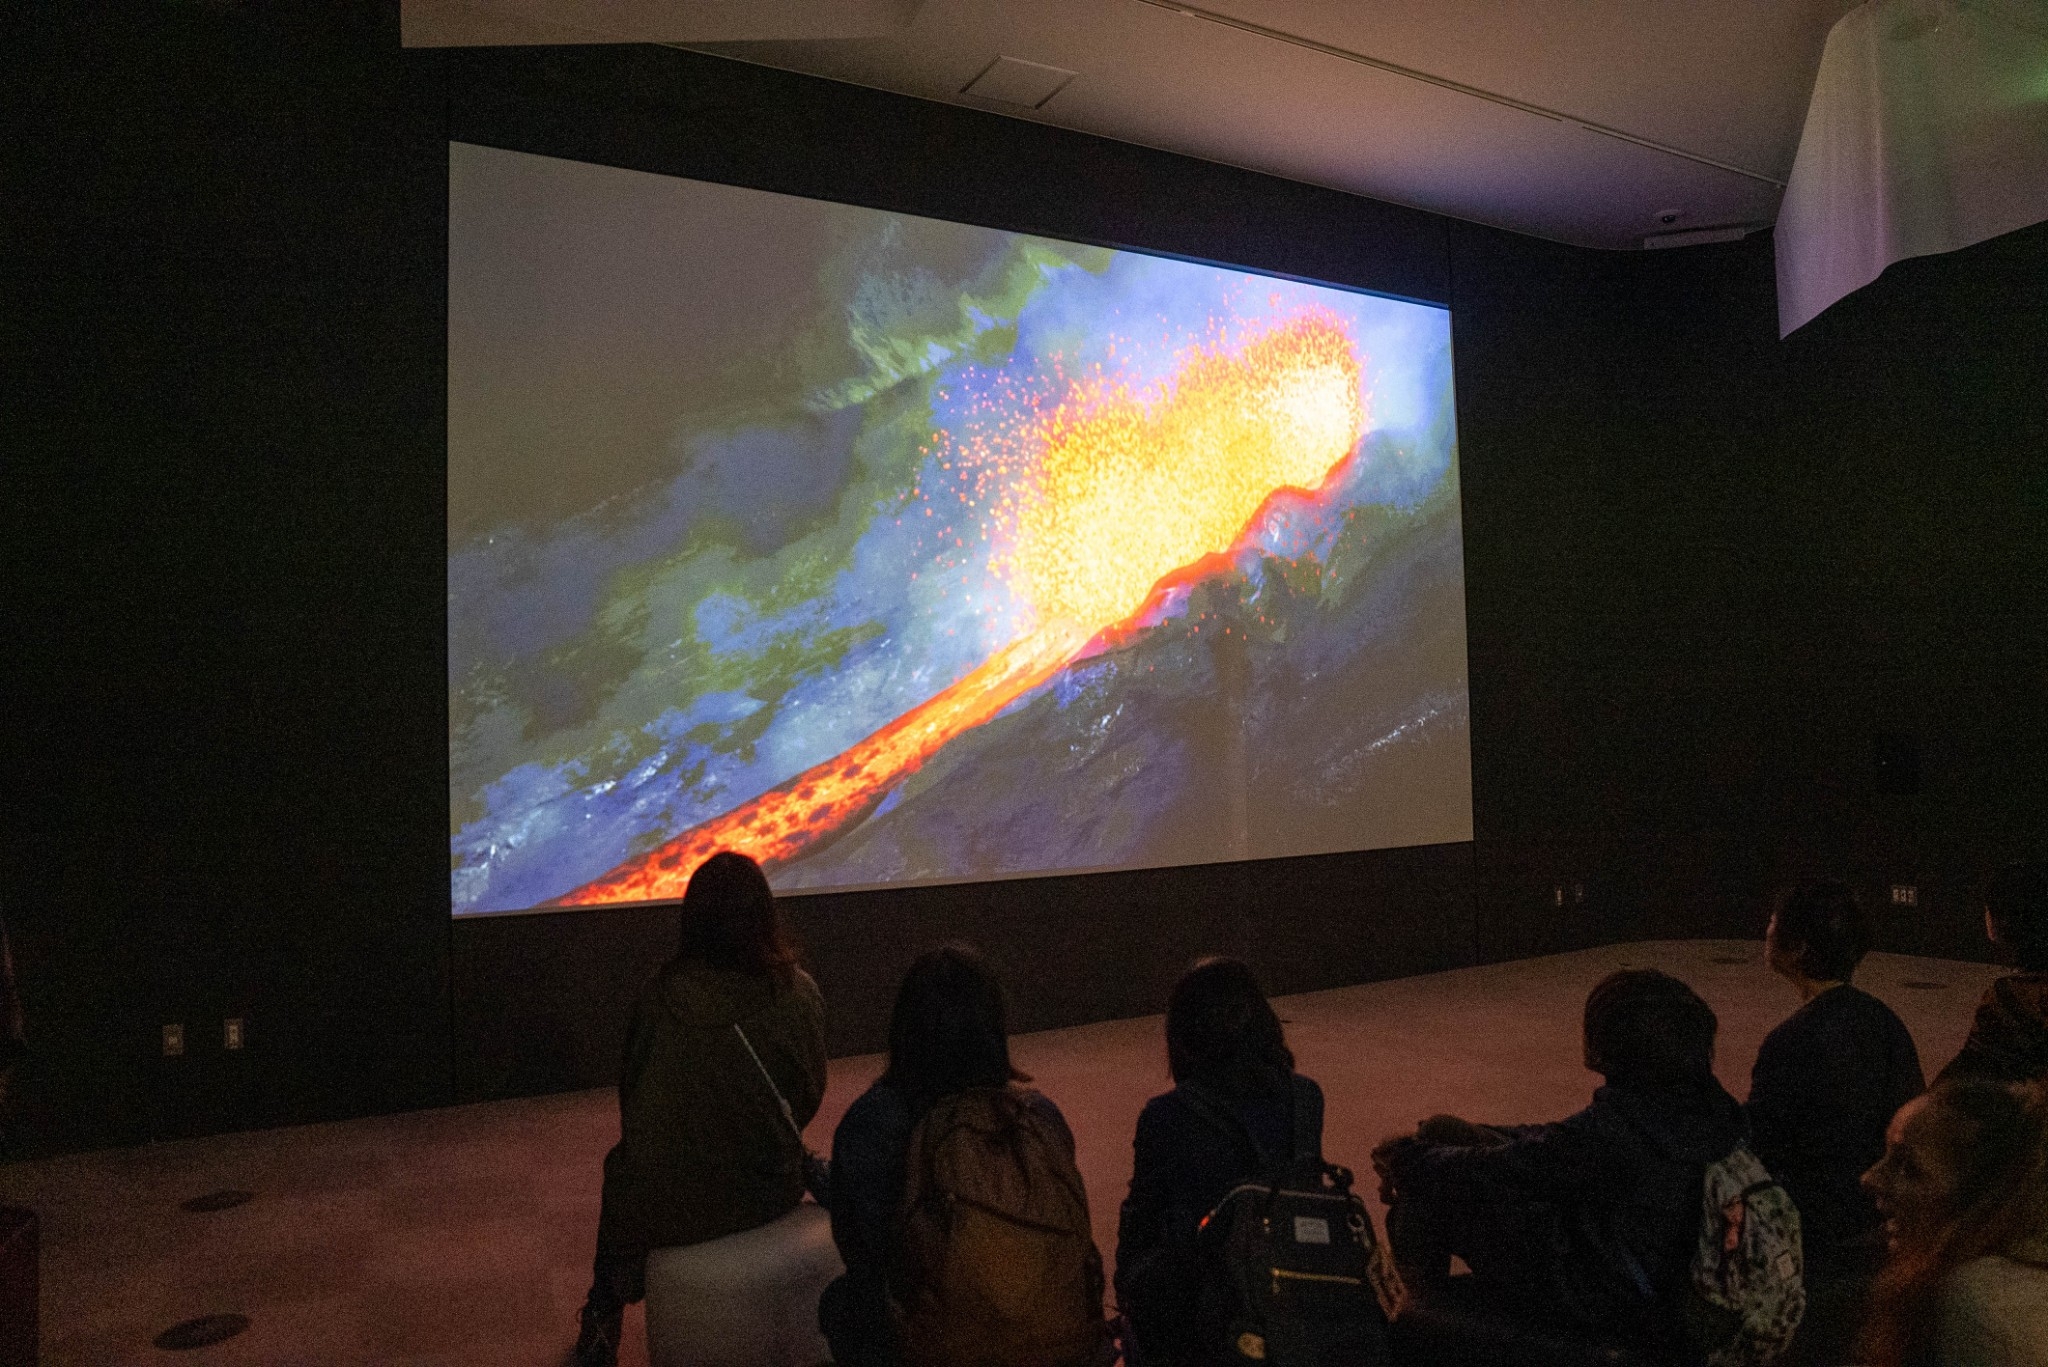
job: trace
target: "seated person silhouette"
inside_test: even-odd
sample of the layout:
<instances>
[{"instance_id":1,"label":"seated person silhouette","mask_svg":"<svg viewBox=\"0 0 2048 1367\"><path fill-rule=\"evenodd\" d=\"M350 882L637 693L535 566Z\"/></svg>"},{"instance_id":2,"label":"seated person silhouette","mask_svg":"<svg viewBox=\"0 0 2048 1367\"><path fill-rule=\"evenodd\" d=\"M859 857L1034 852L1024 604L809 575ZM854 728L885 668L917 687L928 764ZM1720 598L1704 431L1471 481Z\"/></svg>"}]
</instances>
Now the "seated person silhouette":
<instances>
[{"instance_id":1,"label":"seated person silhouette","mask_svg":"<svg viewBox=\"0 0 2048 1367\"><path fill-rule=\"evenodd\" d=\"M1792 1197L1801 1218L1807 1280L1868 1279L1881 1257L1877 1210L1860 1176L1884 1154L1886 1128L1899 1108L1925 1090L1919 1058L1909 1031L1889 1007L1850 981L1870 944L1869 924L1850 889L1840 882L1807 882L1781 897L1766 935L1766 962L1796 989L1805 1004L1767 1036L1756 1058L1747 1108L1751 1149Z\"/></svg>"},{"instance_id":2,"label":"seated person silhouette","mask_svg":"<svg viewBox=\"0 0 2048 1367\"><path fill-rule=\"evenodd\" d=\"M1278 1018L1249 967L1233 958L1201 959L1182 976L1171 994L1165 1021L1168 1067L1176 1087L1148 1101L1137 1122L1132 1180L1120 1213L1116 1283L1119 1305L1132 1324L1131 1360L1142 1367L1198 1360L1203 1326L1197 1297L1205 1264L1196 1238L1203 1220L1232 1187L1263 1170L1258 1154L1286 1155L1294 1145L1296 1091L1294 1060ZM1301 1088L1314 1103L1313 1129L1320 1154L1322 1094L1312 1081Z\"/></svg>"},{"instance_id":3,"label":"seated person silhouette","mask_svg":"<svg viewBox=\"0 0 2048 1367\"><path fill-rule=\"evenodd\" d=\"M916 1367L933 1361L1092 1367L1105 1340L1101 1262L1087 1228L1085 1190L1073 1165L1074 1137L1059 1110L1010 1060L1004 990L986 962L967 945L949 945L922 954L904 975L892 1010L887 1071L850 1107L834 1132L830 1224L846 1271L822 1295L817 1316L838 1367ZM976 1173L952 1168L947 1136L979 1129L975 1166L1013 1196L1037 1194L1036 1214L1007 1213L940 1189L946 1177L972 1186ZM920 1188L959 1230L950 1285L933 1285L934 1269L910 1245L931 1251ZM992 1286L1005 1287L1008 1317L961 1315L949 1295ZM973 1206L1019 1239L984 1241L958 1212ZM1037 1206L1055 1208L1078 1229L1053 1228ZM1004 1253L1048 1253L1037 1262Z\"/></svg>"},{"instance_id":4,"label":"seated person silhouette","mask_svg":"<svg viewBox=\"0 0 2048 1367\"><path fill-rule=\"evenodd\" d=\"M2011 864L1990 878L1984 897L1985 926L1989 939L2016 962L2019 972L1997 979L1986 989L1965 1044L1936 1080L1953 1081L1971 1078L2009 1082L2048 1079L2048 862L2034 861Z\"/></svg>"},{"instance_id":5,"label":"seated person silhouette","mask_svg":"<svg viewBox=\"0 0 2048 1367\"><path fill-rule=\"evenodd\" d=\"M678 952L644 986L632 1011L619 1090L621 1139L605 1156L593 1276L573 1357L579 1367L611 1367L617 1360L624 1306L644 1298L647 1255L656 1248L698 1244L765 1225L795 1208L804 1198L804 1149L791 1124L801 1126L817 1112L827 1082L822 1001L818 988L802 967L765 876L753 859L721 851L693 871L682 902ZM777 1092L794 1112L785 1120Z\"/></svg>"},{"instance_id":6,"label":"seated person silhouette","mask_svg":"<svg viewBox=\"0 0 2048 1367\"><path fill-rule=\"evenodd\" d=\"M1605 1079L1586 1108L1560 1122L1493 1128L1442 1115L1381 1143L1372 1157L1389 1207L1386 1224L1393 1255L1412 1297L1424 1307L1446 1304L1453 1255L1471 1268L1470 1301L1536 1330L1592 1333L1652 1352L1682 1343L1682 1307L1701 1225L1702 1184L1706 1167L1727 1157L1745 1135L1741 1108L1716 1080L1711 1065L1718 1021L1710 1007L1680 980L1654 970L1623 970L1598 983L1586 1001L1583 1024L1585 1064Z\"/></svg>"}]
</instances>

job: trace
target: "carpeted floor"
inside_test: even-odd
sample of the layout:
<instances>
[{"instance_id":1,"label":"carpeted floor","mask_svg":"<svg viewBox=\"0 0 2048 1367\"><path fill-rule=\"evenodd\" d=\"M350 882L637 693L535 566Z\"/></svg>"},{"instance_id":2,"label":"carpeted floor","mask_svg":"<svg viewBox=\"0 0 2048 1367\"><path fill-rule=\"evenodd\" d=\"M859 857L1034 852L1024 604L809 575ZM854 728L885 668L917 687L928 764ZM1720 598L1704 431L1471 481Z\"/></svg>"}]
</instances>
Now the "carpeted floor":
<instances>
[{"instance_id":1,"label":"carpeted floor","mask_svg":"<svg viewBox=\"0 0 2048 1367\"><path fill-rule=\"evenodd\" d=\"M35 1208L43 1222L42 1315L45 1362L57 1364L455 1363L513 1367L564 1362L587 1281L602 1154L617 1136L613 1094L607 1090L201 1140L0 1166L0 1202ZM1302 1066L1328 1093L1327 1155L1361 1170L1376 1139L1436 1111L1501 1122L1550 1119L1582 1106L1595 1081L1579 1064L1578 1019L1585 991L1605 973L1623 966L1661 967L1690 981L1720 1013L1722 1078L1741 1097L1760 1038L1798 1004L1790 988L1764 970L1754 941L1641 943L1298 996L1277 1002ZM1156 1017L1047 1032L1015 1040L1015 1059L1063 1109L1076 1133L1100 1246L1112 1257L1117 1206L1129 1175L1130 1137L1142 1102L1167 1085L1161 1022ZM1890 1003L1911 1027L1930 1073L1960 1046L1978 993L1998 969L1942 960L1872 955L1857 981ZM171 1324L214 1312L247 1315L249 1330L215 1347L171 1354L151 1342ZM881 1068L871 1055L834 1061L825 1106L809 1133L824 1148L838 1117ZM226 1188L254 1193L248 1203L209 1213L186 1213L180 1202ZM645 1363L644 1335L635 1307L622 1362Z\"/></svg>"}]
</instances>

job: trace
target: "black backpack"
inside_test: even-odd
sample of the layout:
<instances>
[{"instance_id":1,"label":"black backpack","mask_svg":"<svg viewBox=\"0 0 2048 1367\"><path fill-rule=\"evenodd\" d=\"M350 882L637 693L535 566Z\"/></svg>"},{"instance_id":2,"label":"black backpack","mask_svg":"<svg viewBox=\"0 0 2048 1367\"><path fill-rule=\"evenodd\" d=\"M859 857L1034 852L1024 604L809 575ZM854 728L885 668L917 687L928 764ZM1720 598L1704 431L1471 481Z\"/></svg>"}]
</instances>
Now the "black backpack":
<instances>
[{"instance_id":1,"label":"black backpack","mask_svg":"<svg viewBox=\"0 0 2048 1367\"><path fill-rule=\"evenodd\" d=\"M1199 1237L1204 1267L1200 1301L1202 1364L1266 1363L1271 1367L1387 1367L1387 1313L1398 1303L1399 1283L1379 1248L1367 1209L1352 1191L1352 1173L1323 1162L1320 1150L1322 1099L1313 1084L1298 1076L1293 1079L1294 1134L1291 1154L1268 1154L1224 1105L1183 1084L1182 1094L1201 1117L1233 1138L1261 1174L1234 1187L1204 1219Z\"/></svg>"}]
</instances>

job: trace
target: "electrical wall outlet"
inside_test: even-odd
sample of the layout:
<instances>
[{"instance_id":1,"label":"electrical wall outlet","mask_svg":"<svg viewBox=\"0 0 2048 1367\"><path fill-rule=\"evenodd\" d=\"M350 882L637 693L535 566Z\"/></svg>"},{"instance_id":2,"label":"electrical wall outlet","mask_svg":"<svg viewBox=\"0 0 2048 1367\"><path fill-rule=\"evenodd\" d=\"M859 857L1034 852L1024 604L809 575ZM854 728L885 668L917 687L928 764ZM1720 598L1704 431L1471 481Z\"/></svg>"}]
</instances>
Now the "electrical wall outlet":
<instances>
[{"instance_id":1,"label":"electrical wall outlet","mask_svg":"<svg viewBox=\"0 0 2048 1367\"><path fill-rule=\"evenodd\" d=\"M184 1034L182 1024L170 1023L162 1026L162 1052L165 1057L181 1057L184 1052Z\"/></svg>"},{"instance_id":2,"label":"electrical wall outlet","mask_svg":"<svg viewBox=\"0 0 2048 1367\"><path fill-rule=\"evenodd\" d=\"M242 1018L226 1018L223 1023L223 1048L230 1051L239 1050L244 1047L244 1022Z\"/></svg>"},{"instance_id":3,"label":"electrical wall outlet","mask_svg":"<svg viewBox=\"0 0 2048 1367\"><path fill-rule=\"evenodd\" d=\"M1890 893L1891 903L1896 906L1912 907L1917 906L1918 898L1917 886L1913 885L1896 884L1891 886Z\"/></svg>"}]
</instances>

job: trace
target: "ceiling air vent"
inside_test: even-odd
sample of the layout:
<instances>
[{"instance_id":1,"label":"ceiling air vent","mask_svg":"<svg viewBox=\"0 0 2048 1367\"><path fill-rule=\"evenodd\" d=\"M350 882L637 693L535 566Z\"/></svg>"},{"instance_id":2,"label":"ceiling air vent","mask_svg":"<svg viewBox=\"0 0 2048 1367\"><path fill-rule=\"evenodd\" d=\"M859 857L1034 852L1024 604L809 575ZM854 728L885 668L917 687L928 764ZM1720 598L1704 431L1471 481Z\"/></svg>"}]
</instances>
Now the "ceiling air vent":
<instances>
[{"instance_id":1,"label":"ceiling air vent","mask_svg":"<svg viewBox=\"0 0 2048 1367\"><path fill-rule=\"evenodd\" d=\"M984 100L1035 109L1042 107L1076 76L1073 71L1001 55L963 88L961 93Z\"/></svg>"}]
</instances>

